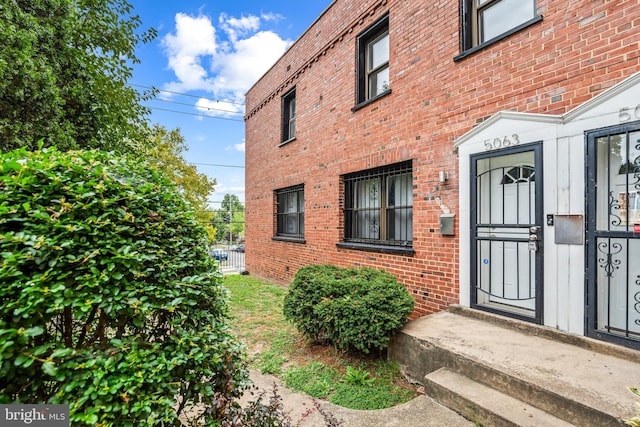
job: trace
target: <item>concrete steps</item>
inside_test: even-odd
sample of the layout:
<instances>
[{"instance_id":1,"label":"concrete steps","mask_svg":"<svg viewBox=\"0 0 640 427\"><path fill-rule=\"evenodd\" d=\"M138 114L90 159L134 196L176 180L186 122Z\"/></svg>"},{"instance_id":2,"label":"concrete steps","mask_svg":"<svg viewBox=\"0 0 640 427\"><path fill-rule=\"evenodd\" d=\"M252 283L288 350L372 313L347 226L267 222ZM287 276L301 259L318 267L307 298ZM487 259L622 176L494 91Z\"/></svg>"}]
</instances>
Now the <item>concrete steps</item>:
<instances>
[{"instance_id":1,"label":"concrete steps","mask_svg":"<svg viewBox=\"0 0 640 427\"><path fill-rule=\"evenodd\" d=\"M467 418L481 425L491 425L509 427L521 426L526 427L537 427L541 426L558 427L569 427L573 425L522 401L511 397L492 388L472 380L465 376L456 373L446 368L441 368L425 376L425 391L438 402L454 410Z\"/></svg>"},{"instance_id":2,"label":"concrete steps","mask_svg":"<svg viewBox=\"0 0 640 427\"><path fill-rule=\"evenodd\" d=\"M393 338L389 351L390 358L396 360L408 378L425 386L426 394L471 420L485 426L623 426L623 420L636 414L635 397L626 389L631 386L640 386L640 352L577 336L564 334L552 329L457 307L451 312L444 312L409 322L403 330Z\"/></svg>"}]
</instances>

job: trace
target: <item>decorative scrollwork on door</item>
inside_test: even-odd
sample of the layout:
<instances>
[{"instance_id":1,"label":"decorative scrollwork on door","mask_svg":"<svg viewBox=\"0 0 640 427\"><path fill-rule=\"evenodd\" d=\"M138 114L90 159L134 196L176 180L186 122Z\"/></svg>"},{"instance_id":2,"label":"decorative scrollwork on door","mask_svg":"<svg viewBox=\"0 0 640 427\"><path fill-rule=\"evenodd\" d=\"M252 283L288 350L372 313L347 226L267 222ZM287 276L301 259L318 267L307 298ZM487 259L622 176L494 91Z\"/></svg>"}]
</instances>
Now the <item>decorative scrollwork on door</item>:
<instances>
[{"instance_id":1,"label":"decorative scrollwork on door","mask_svg":"<svg viewBox=\"0 0 640 427\"><path fill-rule=\"evenodd\" d=\"M640 291L639 291L634 294L635 305L634 303L634 308L637 313L640 314ZM640 275L636 278L635 284L640 287ZM634 322L636 325L640 325L640 318L636 318Z\"/></svg>"},{"instance_id":2,"label":"decorative scrollwork on door","mask_svg":"<svg viewBox=\"0 0 640 427\"><path fill-rule=\"evenodd\" d=\"M619 243L614 243L610 245L606 242L601 242L597 244L598 251L606 255L605 257L599 257L598 260L601 268L603 268L606 274L606 277L613 277L614 271L618 269L622 261L618 259L614 259L614 256L622 251L622 245Z\"/></svg>"},{"instance_id":3,"label":"decorative scrollwork on door","mask_svg":"<svg viewBox=\"0 0 640 427\"><path fill-rule=\"evenodd\" d=\"M610 190L609 195L609 199L608 208L609 216L611 220L611 226L617 226L621 225L622 221L620 216L613 213L616 209L619 213L621 206L619 200L614 197L614 192Z\"/></svg>"}]
</instances>

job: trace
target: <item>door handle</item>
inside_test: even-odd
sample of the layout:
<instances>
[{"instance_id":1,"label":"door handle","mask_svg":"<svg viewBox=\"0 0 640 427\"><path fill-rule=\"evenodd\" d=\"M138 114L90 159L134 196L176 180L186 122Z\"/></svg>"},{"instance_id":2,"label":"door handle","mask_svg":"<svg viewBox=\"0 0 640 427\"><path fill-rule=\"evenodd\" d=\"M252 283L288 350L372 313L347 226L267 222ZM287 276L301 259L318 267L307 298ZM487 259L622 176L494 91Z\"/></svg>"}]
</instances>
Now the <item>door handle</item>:
<instances>
[{"instance_id":1,"label":"door handle","mask_svg":"<svg viewBox=\"0 0 640 427\"><path fill-rule=\"evenodd\" d=\"M541 228L536 225L532 225L534 226L529 227L529 250L535 253L538 249L538 233L540 229Z\"/></svg>"},{"instance_id":2,"label":"door handle","mask_svg":"<svg viewBox=\"0 0 640 427\"><path fill-rule=\"evenodd\" d=\"M538 226L532 226L529 228L530 236L529 234L530 249L535 250L537 250L537 243L534 243L539 240L538 237L538 233L540 229ZM535 249L532 249L531 244L532 241L535 245Z\"/></svg>"}]
</instances>

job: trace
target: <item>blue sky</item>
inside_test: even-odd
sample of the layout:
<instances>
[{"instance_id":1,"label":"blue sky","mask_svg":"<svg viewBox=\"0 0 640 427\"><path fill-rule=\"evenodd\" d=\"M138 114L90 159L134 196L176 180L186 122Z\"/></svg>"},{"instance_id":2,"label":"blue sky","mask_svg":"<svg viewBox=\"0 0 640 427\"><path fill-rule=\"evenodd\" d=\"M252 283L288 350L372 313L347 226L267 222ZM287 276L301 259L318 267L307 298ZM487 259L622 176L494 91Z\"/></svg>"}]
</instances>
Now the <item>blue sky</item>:
<instances>
[{"instance_id":1,"label":"blue sky","mask_svg":"<svg viewBox=\"0 0 640 427\"><path fill-rule=\"evenodd\" d=\"M210 196L212 209L216 209L226 193L235 194L244 202L244 94L333 1L331 0L309 0L302 2L278 0L248 1L212 0L207 1L181 0L133 0L134 12L140 16L144 28L153 27L158 31L158 37L152 43L138 46L137 54L142 63L135 65L133 78L129 81L139 90L152 86L165 91L147 105L152 108L152 121L169 129L180 128L189 149L185 156L187 161L196 165L199 171L217 180L216 192Z\"/></svg>"}]
</instances>

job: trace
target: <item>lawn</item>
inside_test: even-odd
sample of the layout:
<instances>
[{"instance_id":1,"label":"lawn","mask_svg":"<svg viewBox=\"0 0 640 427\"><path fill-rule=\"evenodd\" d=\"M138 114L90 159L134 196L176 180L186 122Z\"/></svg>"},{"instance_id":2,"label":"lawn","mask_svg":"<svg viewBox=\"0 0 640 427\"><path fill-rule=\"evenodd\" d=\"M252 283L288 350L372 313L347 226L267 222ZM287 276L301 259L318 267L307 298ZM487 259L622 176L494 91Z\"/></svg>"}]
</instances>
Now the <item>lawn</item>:
<instances>
[{"instance_id":1,"label":"lawn","mask_svg":"<svg viewBox=\"0 0 640 427\"><path fill-rule=\"evenodd\" d=\"M416 388L404 380L396 364L381 355L367 356L340 352L331 347L316 344L305 339L282 314L282 303L287 291L286 287L266 282L249 276L229 275L223 279L231 294L230 306L232 317L231 326L238 338L246 344L251 368L280 377L290 389L305 392L313 397L326 400L341 406L356 409L380 409L403 403L417 396Z\"/></svg>"}]
</instances>

